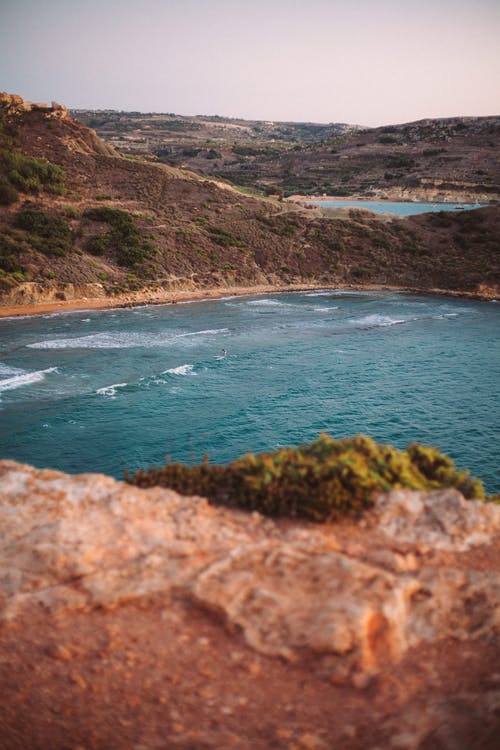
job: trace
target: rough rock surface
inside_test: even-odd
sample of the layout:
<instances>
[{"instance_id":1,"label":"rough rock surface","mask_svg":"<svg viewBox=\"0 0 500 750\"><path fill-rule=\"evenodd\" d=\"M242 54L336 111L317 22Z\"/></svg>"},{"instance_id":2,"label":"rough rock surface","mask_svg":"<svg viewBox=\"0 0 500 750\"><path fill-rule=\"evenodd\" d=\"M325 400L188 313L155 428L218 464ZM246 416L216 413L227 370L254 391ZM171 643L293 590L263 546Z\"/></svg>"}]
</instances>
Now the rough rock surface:
<instances>
[{"instance_id":1,"label":"rough rock surface","mask_svg":"<svg viewBox=\"0 0 500 750\"><path fill-rule=\"evenodd\" d=\"M45 303L92 299L101 299L105 298L105 291L102 284L98 283L76 284L68 283L64 284L52 283L43 284L34 282L23 282L14 287L10 291L3 294L0 305L7 305L11 306L22 305L33 305Z\"/></svg>"},{"instance_id":2,"label":"rough rock surface","mask_svg":"<svg viewBox=\"0 0 500 750\"><path fill-rule=\"evenodd\" d=\"M50 108L46 103L33 103L23 99L21 96L4 92L0 92L0 106L3 106L9 114L15 114L40 110L47 113L51 116L57 118L64 119L69 116L67 107L52 100Z\"/></svg>"},{"instance_id":3,"label":"rough rock surface","mask_svg":"<svg viewBox=\"0 0 500 750\"><path fill-rule=\"evenodd\" d=\"M0 695L0 748L190 748L382 750L490 750L500 742L500 507L469 501L453 490L429 494L400 491L379 498L375 509L362 520L324 526L266 518L211 506L203 498L186 498L165 489L140 490L100 475L69 476L5 461L0 463Z\"/></svg>"}]
</instances>

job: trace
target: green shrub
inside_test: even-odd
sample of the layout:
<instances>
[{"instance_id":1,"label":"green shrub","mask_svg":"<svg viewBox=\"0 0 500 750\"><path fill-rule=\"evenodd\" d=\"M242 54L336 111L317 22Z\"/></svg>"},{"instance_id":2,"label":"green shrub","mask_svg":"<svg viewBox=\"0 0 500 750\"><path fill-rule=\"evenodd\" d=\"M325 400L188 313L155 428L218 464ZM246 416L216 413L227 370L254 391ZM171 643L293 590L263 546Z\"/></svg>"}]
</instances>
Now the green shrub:
<instances>
[{"instance_id":1,"label":"green shrub","mask_svg":"<svg viewBox=\"0 0 500 750\"><path fill-rule=\"evenodd\" d=\"M5 177L0 176L0 205L9 205L14 203L18 200L19 196L18 192L10 183Z\"/></svg>"},{"instance_id":2,"label":"green shrub","mask_svg":"<svg viewBox=\"0 0 500 750\"><path fill-rule=\"evenodd\" d=\"M4 148L0 153L0 168L3 173L4 178L13 188L25 193L36 193L44 191L56 194L62 194L65 174L63 169L44 158L37 159Z\"/></svg>"},{"instance_id":3,"label":"green shrub","mask_svg":"<svg viewBox=\"0 0 500 750\"><path fill-rule=\"evenodd\" d=\"M26 231L28 235L27 239L33 247L47 255L52 256L62 256L72 250L72 233L66 221L59 217L53 216L41 210L27 209L18 212L15 219L15 226Z\"/></svg>"},{"instance_id":4,"label":"green shrub","mask_svg":"<svg viewBox=\"0 0 500 750\"><path fill-rule=\"evenodd\" d=\"M354 279L364 279L368 278L371 274L370 270L364 266L356 266L351 269L351 274Z\"/></svg>"},{"instance_id":5,"label":"green shrub","mask_svg":"<svg viewBox=\"0 0 500 750\"><path fill-rule=\"evenodd\" d=\"M163 486L172 488L184 494L198 494L206 496L213 503L233 506L273 516L300 517L319 522L332 520L348 514L357 514L373 505L375 493L400 488L429 490L455 487L468 498L485 498L481 481L469 476L468 471L458 471L450 458L429 447L414 443L404 451L376 443L370 438L362 435L337 441L323 434L310 444L257 455L249 454L225 466L211 465L206 462L192 467L179 463L170 463L163 467L136 472L132 477L126 476L126 481L141 487Z\"/></svg>"},{"instance_id":6,"label":"green shrub","mask_svg":"<svg viewBox=\"0 0 500 750\"><path fill-rule=\"evenodd\" d=\"M22 271L22 266L19 259L19 243L7 234L2 232L0 235L0 270L8 273L12 273Z\"/></svg>"},{"instance_id":7,"label":"green shrub","mask_svg":"<svg viewBox=\"0 0 500 750\"><path fill-rule=\"evenodd\" d=\"M415 160L408 156L403 154L399 154L395 155L390 155L385 158L385 163L387 167L392 168L397 168L410 169L416 166Z\"/></svg>"},{"instance_id":8,"label":"green shrub","mask_svg":"<svg viewBox=\"0 0 500 750\"><path fill-rule=\"evenodd\" d=\"M211 240L222 247L243 247L244 243L222 227L214 226L207 229Z\"/></svg>"},{"instance_id":9,"label":"green shrub","mask_svg":"<svg viewBox=\"0 0 500 750\"><path fill-rule=\"evenodd\" d=\"M82 213L81 209L75 206L70 204L65 206L61 210L62 214L66 217L70 219L79 219Z\"/></svg>"},{"instance_id":10,"label":"green shrub","mask_svg":"<svg viewBox=\"0 0 500 750\"><path fill-rule=\"evenodd\" d=\"M153 254L154 248L151 243L143 239L130 214L123 210L104 206L85 210L83 217L98 222L103 222L110 225L110 231L95 236L88 241L87 250L96 255L102 255L108 252L113 252L119 265L126 266L135 266L143 262Z\"/></svg>"},{"instance_id":11,"label":"green shrub","mask_svg":"<svg viewBox=\"0 0 500 750\"><path fill-rule=\"evenodd\" d=\"M94 236L90 238L86 245L87 251L94 255L99 256L104 255L110 244L109 236L107 233L103 233Z\"/></svg>"}]
</instances>

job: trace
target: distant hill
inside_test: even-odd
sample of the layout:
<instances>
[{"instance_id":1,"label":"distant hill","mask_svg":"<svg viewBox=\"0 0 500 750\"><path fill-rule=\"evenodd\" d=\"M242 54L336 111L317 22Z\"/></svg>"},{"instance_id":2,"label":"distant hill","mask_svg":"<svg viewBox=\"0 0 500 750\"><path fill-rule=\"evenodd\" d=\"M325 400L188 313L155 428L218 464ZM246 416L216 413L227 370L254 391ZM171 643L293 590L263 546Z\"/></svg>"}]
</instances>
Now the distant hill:
<instances>
[{"instance_id":1,"label":"distant hill","mask_svg":"<svg viewBox=\"0 0 500 750\"><path fill-rule=\"evenodd\" d=\"M316 209L308 210L271 198L254 198L219 181L179 168L120 153L56 103L32 105L15 95L0 95L0 294L3 305L20 300L30 302L49 294L60 298L98 294L123 296L138 290L156 291L265 284L392 285L423 289L437 288L471 292L493 290L499 282L498 258L499 208L387 220L362 211L345 211L329 219Z\"/></svg>"},{"instance_id":2,"label":"distant hill","mask_svg":"<svg viewBox=\"0 0 500 750\"><path fill-rule=\"evenodd\" d=\"M170 114L148 114L106 111L89 111L76 110L73 114L121 152L148 155L173 166L183 166L203 174L225 179L237 185L252 187L261 191L276 189L286 194L380 197L392 199L477 201L486 203L500 200L500 117L429 119L411 123L369 129L341 123L327 124L249 121L217 117L187 117Z\"/></svg>"}]
</instances>

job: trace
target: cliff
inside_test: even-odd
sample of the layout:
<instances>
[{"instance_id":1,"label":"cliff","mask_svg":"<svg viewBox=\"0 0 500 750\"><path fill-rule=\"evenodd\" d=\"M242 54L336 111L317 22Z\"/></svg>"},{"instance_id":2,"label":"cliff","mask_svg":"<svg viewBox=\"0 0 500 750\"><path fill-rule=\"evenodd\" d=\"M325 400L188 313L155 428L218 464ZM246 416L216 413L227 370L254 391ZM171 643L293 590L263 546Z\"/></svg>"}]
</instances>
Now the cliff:
<instances>
[{"instance_id":1,"label":"cliff","mask_svg":"<svg viewBox=\"0 0 500 750\"><path fill-rule=\"evenodd\" d=\"M25 304L45 298L40 285L61 299L76 299L97 283L105 296L118 298L142 292L157 300L167 298L169 291L296 284L325 285L368 284L479 293L499 285L498 242L500 208L492 207L471 212L388 220L363 211L350 211L343 218L322 216L320 211L308 210L269 198L253 198L221 182L179 168L120 155L87 127L69 116L61 105L31 104L14 95L0 95L0 305Z\"/></svg>"},{"instance_id":2,"label":"cliff","mask_svg":"<svg viewBox=\"0 0 500 750\"><path fill-rule=\"evenodd\" d=\"M100 475L69 476L5 461L0 463L2 537L0 575L0 723L3 748L142 748L269 750L362 750L388 747L397 750L494 750L500 739L499 611L500 507L464 499L455 489L430 494L398 491L381 497L361 520L322 525L270 518L211 506L201 497L182 497L168 489L141 490Z\"/></svg>"}]
</instances>

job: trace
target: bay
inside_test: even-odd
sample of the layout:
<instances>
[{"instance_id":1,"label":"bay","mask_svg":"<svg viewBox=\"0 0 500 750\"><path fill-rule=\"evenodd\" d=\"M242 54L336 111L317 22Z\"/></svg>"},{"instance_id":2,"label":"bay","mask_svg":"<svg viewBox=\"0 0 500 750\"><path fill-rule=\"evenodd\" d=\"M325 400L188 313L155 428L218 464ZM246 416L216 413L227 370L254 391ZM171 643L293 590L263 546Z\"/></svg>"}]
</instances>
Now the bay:
<instances>
[{"instance_id":1,"label":"bay","mask_svg":"<svg viewBox=\"0 0 500 750\"><path fill-rule=\"evenodd\" d=\"M378 201L360 200L329 200L327 198L315 200L307 201L308 204L326 208L355 208L368 210L377 213L389 213L403 216L407 216L430 212L465 210L471 210L483 207L485 204L449 203L434 203Z\"/></svg>"},{"instance_id":2,"label":"bay","mask_svg":"<svg viewBox=\"0 0 500 750\"><path fill-rule=\"evenodd\" d=\"M361 432L401 448L415 440L436 446L485 482L488 492L500 491L498 452L500 422L498 378L500 353L500 315L498 303L391 292L347 292L328 290L231 298L196 303L72 313L0 320L0 456L71 472L102 472L121 478L125 468L133 470L163 463L166 453L174 460L198 462L206 451L212 462L225 463L248 451L256 452L311 441L323 430L338 438Z\"/></svg>"}]
</instances>

